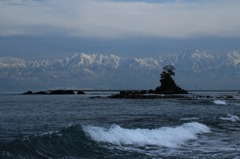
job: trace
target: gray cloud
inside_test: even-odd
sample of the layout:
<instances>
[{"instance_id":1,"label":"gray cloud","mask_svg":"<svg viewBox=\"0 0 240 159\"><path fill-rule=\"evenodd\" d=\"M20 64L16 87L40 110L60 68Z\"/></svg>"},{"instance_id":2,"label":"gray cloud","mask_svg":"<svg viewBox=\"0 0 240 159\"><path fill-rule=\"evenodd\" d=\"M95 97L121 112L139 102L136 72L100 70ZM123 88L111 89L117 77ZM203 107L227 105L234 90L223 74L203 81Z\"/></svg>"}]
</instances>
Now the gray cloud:
<instances>
[{"instance_id":1,"label":"gray cloud","mask_svg":"<svg viewBox=\"0 0 240 159\"><path fill-rule=\"evenodd\" d=\"M236 0L213 0L209 1L203 0L192 2L179 0L162 3L153 3L130 1L92 0L56 0L11 0L11 2L2 0L0 3L0 36L19 35L47 35L52 34L82 37L105 38L143 37L183 38L202 37L206 36L235 37L240 37L240 1Z\"/></svg>"}]
</instances>

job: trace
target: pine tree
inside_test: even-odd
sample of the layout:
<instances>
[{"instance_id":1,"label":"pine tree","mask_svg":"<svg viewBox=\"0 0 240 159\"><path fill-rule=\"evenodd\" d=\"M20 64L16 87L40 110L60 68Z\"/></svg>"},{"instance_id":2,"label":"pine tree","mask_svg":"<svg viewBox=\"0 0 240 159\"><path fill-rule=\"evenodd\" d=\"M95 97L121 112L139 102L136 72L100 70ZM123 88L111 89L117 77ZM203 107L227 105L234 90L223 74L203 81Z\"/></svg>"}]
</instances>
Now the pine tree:
<instances>
[{"instance_id":1,"label":"pine tree","mask_svg":"<svg viewBox=\"0 0 240 159\"><path fill-rule=\"evenodd\" d=\"M155 89L156 93L163 94L185 94L188 92L184 90L178 86L177 85L173 79L172 76L175 76L175 67L171 65L167 65L163 67L162 72L160 75L160 81L161 85Z\"/></svg>"}]
</instances>

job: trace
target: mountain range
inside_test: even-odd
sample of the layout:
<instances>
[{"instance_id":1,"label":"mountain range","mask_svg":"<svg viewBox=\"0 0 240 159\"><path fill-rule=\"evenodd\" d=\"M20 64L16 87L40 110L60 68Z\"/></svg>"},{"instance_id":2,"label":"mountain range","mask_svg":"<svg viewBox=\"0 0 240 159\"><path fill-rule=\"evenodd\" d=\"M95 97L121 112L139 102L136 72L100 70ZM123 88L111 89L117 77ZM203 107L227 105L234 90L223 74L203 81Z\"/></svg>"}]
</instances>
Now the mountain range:
<instances>
[{"instance_id":1,"label":"mountain range","mask_svg":"<svg viewBox=\"0 0 240 159\"><path fill-rule=\"evenodd\" d=\"M195 50L195 51L164 55L160 55L156 57L134 58L121 57L114 55L76 53L71 56L60 59L35 61L9 57L0 57L0 91L3 92L22 91L27 90L43 90L60 88L79 89L154 89L160 85L160 74L163 66L170 64L176 66L176 74L174 78L178 85L185 89L201 89L205 90L232 89L240 89L240 51L234 51L221 54L211 53L207 51L203 51Z\"/></svg>"}]
</instances>

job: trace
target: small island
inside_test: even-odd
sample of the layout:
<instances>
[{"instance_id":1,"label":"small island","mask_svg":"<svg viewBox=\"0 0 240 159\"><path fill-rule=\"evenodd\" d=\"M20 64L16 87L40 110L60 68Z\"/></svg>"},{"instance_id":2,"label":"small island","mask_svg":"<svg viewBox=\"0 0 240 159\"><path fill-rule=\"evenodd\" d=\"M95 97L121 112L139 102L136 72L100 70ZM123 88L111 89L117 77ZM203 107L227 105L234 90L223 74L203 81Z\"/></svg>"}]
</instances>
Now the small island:
<instances>
[{"instance_id":1,"label":"small island","mask_svg":"<svg viewBox=\"0 0 240 159\"><path fill-rule=\"evenodd\" d=\"M205 95L189 94L188 91L184 90L184 89L177 85L172 76L175 76L175 67L171 65L167 65L162 68L162 71L160 75L160 86L156 87L153 91L152 89L148 90L135 90L121 91L117 94L112 94L114 95L109 96L109 98L117 98L122 99L120 98L139 99L181 99L185 100L202 99L234 99L233 96L229 95L213 96L209 95Z\"/></svg>"},{"instance_id":2,"label":"small island","mask_svg":"<svg viewBox=\"0 0 240 159\"><path fill-rule=\"evenodd\" d=\"M160 75L160 86L154 89L156 90L149 89L151 90L132 91L120 91L120 93L119 94L111 95L110 98L132 98L141 99L160 98L189 98L188 96L180 95L183 94L188 94L188 92L177 85L172 77L173 76L175 76L175 67L171 65L167 65L162 68L162 72Z\"/></svg>"},{"instance_id":3,"label":"small island","mask_svg":"<svg viewBox=\"0 0 240 159\"><path fill-rule=\"evenodd\" d=\"M157 94L187 94L189 93L185 90L179 87L175 82L172 77L173 76L175 76L175 67L171 65L166 65L168 66L164 66L161 74L160 75L160 81L161 85L160 86L156 88L154 93Z\"/></svg>"}]
</instances>

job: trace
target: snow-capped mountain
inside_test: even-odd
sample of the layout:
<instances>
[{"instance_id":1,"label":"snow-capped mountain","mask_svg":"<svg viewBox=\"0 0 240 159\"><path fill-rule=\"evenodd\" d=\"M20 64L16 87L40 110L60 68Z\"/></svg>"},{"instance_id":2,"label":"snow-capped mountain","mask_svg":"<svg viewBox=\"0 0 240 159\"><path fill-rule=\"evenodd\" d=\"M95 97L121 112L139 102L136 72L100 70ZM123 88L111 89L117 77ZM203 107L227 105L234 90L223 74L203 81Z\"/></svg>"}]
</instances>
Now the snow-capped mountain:
<instances>
[{"instance_id":1,"label":"snow-capped mountain","mask_svg":"<svg viewBox=\"0 0 240 159\"><path fill-rule=\"evenodd\" d=\"M22 59L7 57L0 58L0 91L9 91L42 89L61 88L80 88L103 89L153 89L159 85L159 75L163 66L171 64L176 67L176 74L175 79L177 84L186 89L240 89L240 52L235 51L220 55L211 53L204 51L197 51L154 57L140 58L127 58L111 55L77 53L71 56L61 59L52 60L32 61Z\"/></svg>"}]
</instances>

